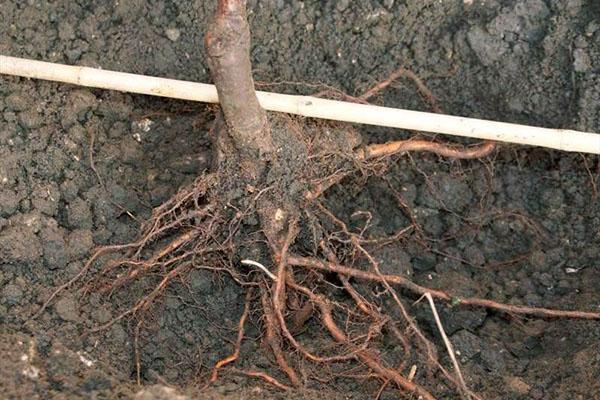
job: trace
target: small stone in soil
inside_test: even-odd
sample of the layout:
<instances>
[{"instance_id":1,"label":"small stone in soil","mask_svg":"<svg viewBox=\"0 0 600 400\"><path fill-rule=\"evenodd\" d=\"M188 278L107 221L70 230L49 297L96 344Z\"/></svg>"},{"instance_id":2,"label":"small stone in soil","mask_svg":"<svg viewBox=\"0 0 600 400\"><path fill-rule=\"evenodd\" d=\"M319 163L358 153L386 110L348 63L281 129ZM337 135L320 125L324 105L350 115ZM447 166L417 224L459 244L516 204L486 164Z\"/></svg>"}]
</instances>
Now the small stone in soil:
<instances>
[{"instance_id":1,"label":"small stone in soil","mask_svg":"<svg viewBox=\"0 0 600 400\"><path fill-rule=\"evenodd\" d=\"M169 40L173 41L173 42L177 41L180 37L181 32L180 31L179 29L175 28L169 28L165 30L165 34Z\"/></svg>"}]
</instances>

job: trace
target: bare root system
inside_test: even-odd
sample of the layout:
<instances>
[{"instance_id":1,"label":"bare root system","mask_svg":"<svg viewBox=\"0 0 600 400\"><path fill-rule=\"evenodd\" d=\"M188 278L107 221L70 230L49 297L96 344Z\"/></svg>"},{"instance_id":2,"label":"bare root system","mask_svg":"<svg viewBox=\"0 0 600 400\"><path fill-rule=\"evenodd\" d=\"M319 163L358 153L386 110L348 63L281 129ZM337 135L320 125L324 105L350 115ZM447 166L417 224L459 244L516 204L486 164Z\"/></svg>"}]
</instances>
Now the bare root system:
<instances>
[{"instance_id":1,"label":"bare root system","mask_svg":"<svg viewBox=\"0 0 600 400\"><path fill-rule=\"evenodd\" d=\"M109 293L150 275L159 274L163 276L153 288L130 308L87 333L101 332L123 318L140 318L161 296L175 278L195 268L208 269L229 275L246 291L246 299L232 353L215 364L205 381L207 386L216 382L224 370L258 379L279 390L302 387L323 378L319 372L323 365L330 365L333 376L343 377L343 364L363 369L363 374L378 380L388 388L393 385L402 391L430 400L436 398L419 380L425 381L437 371L466 398L478 398L465 387L464 378L449 372L440 364L435 347L420 329L405 301L425 295L454 307L482 307L506 314L552 318L600 319L600 312L568 311L505 304L486 299L458 297L445 291L416 284L407 277L382 273L377 263L366 248L370 245L395 246L414 229L410 226L389 237L379 238L370 236L368 230L354 231L322 204L321 199L330 188L354 173L343 172L325 177L307 176L308 190L299 199L299 211L287 221L281 239L266 240L269 245L262 247L256 237L264 234L263 230L249 231L244 221L247 217L258 213L261 197L268 195L269 187L248 189L245 201L236 206L220 197L223 177L213 173L202 176L191 185L180 190L172 199L154 210L153 215L141 228L140 238L132 244L99 248L79 274L54 293L43 306L44 309L63 290L90 275L82 290ZM232 366L239 362L244 332L252 303L260 309L264 346L271 353L275 365L287 382L266 372ZM298 337L299 331L320 327L333 341L319 355L308 349ZM362 156L363 151L344 155L358 171L371 171L381 158L371 161ZM394 366L379 355L391 341L402 349ZM380 285L396 306L396 310L388 310L382 305L380 296L371 289L373 284ZM409 379L409 370L419 359L425 374ZM121 255L103 263L99 271L92 268L106 254ZM312 249L297 241L300 236L314 238ZM140 368L138 343L139 322L135 339L138 376ZM419 144L419 149L444 148L441 144ZM250 254L258 254L261 261L245 260ZM330 284L333 276L340 282L340 286ZM455 157L460 154L453 148L451 153L444 153ZM260 253L252 253L249 248L261 248ZM465 159L472 155L471 150L465 150ZM483 145L482 154L491 146ZM306 362L313 366L306 372ZM383 162L393 162L388 156Z\"/></svg>"},{"instance_id":2,"label":"bare root system","mask_svg":"<svg viewBox=\"0 0 600 400\"><path fill-rule=\"evenodd\" d=\"M133 306L92 332L101 332L123 318L135 317L141 321L145 312L157 301L173 281L193 269L207 269L230 276L246 293L244 309L240 317L232 353L216 363L205 379L207 385L213 384L226 371L260 379L278 390L307 387L313 383L353 376L379 380L382 386L375 397L393 386L404 393L428 400L436 399L427 387L431 378L439 374L465 398L478 398L467 387L460 371L449 372L441 364L434 345L419 327L406 302L425 296L453 307L482 307L499 313L546 318L571 318L600 319L598 312L568 311L505 304L486 299L458 297L448 292L420 285L401 275L381 273L379 264L368 250L374 247L399 246L402 239L420 230L415 222L389 237L373 237L368 222L362 229L352 228L323 204L328 190L337 185L363 184L369 176L387 169L398 154L410 151L426 151L457 159L480 158L490 154L495 148L493 142L467 148L421 140L412 140L360 146L351 140L351 135L334 140L318 129L304 130L292 119L272 120L259 106L254 94L249 62L237 62L248 57L249 35L245 15L245 2L240 0L220 0L214 24L207 34L207 47L222 106L213 134L215 138L215 172L201 176L154 211L152 217L142 225L139 239L131 244L99 248L74 278L57 289L43 305L41 313L60 292L80 281L83 292L96 291L109 294L145 277L160 275L161 279ZM274 369L268 373L251 368L240 368L245 327L249 318L262 328L264 349L272 355ZM433 95L413 72L402 69L364 94L359 100L365 101L399 77L408 77L416 83L421 93L434 104ZM300 333L307 330L329 341L318 352L303 344ZM136 361L140 380L139 339L139 322L135 333ZM399 350L388 356L390 345Z\"/></svg>"}]
</instances>

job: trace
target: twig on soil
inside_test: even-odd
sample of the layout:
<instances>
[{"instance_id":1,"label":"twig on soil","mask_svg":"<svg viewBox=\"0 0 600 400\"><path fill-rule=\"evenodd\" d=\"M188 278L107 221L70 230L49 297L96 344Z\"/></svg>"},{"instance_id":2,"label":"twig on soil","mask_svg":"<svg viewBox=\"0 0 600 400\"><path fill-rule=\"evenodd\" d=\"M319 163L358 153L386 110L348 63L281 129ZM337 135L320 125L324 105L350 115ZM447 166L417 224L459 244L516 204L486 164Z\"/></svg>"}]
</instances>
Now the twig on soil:
<instances>
[{"instance_id":1,"label":"twig on soil","mask_svg":"<svg viewBox=\"0 0 600 400\"><path fill-rule=\"evenodd\" d=\"M100 184L103 188L105 187L104 182L97 169L96 168L94 158L94 153L95 133L95 129L91 129L90 132L89 146L88 151L88 155L90 166L90 167L95 174Z\"/></svg>"},{"instance_id":2,"label":"twig on soil","mask_svg":"<svg viewBox=\"0 0 600 400\"><path fill-rule=\"evenodd\" d=\"M468 400L471 398L469 389L467 387L462 374L459 363L456 359L453 347L445 332L434 303L431 293L428 292L423 295L428 301L433 314L436 325L439 331L445 345L450 358L453 364L459 385L460 390L463 397Z\"/></svg>"},{"instance_id":3,"label":"twig on soil","mask_svg":"<svg viewBox=\"0 0 600 400\"><path fill-rule=\"evenodd\" d=\"M96 135L96 127L93 127L90 131L90 137L89 142L88 155L90 167L94 173L100 185L103 189L106 189L105 183L98 170L95 163L94 152L94 147ZM130 218L139 223L140 221L128 210L123 206L111 200L108 201L116 207L122 212L128 215Z\"/></svg>"},{"instance_id":4,"label":"twig on soil","mask_svg":"<svg viewBox=\"0 0 600 400\"><path fill-rule=\"evenodd\" d=\"M597 182L600 176L600 158L598 161L598 172L597 176L594 176L588 164L588 162L587 158L584 154L580 154L583 160L584 166L589 176L592 192L594 197L598 197L599 193L598 185Z\"/></svg>"}]
</instances>

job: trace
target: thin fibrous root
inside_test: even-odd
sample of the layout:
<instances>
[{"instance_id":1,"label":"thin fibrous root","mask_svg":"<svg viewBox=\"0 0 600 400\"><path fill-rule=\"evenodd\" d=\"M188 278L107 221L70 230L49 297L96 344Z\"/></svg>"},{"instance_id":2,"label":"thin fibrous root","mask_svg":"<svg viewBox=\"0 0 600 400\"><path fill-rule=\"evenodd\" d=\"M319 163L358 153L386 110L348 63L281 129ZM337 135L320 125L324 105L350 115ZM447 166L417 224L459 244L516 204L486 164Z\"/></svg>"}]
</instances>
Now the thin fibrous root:
<instances>
[{"instance_id":1,"label":"thin fibrous root","mask_svg":"<svg viewBox=\"0 0 600 400\"><path fill-rule=\"evenodd\" d=\"M393 381L397 386L410 393L414 393L426 400L436 400L434 396L421 386L408 380L395 370L385 367L377 355L368 349L361 349L355 353L358 358L381 377ZM288 283L292 288L299 291L309 297L319 308L321 312L321 320L323 324L337 342L347 344L349 342L347 336L342 329L338 326L333 317L331 304L324 298L320 295L314 293L306 287L289 282Z\"/></svg>"},{"instance_id":2,"label":"thin fibrous root","mask_svg":"<svg viewBox=\"0 0 600 400\"><path fill-rule=\"evenodd\" d=\"M153 302L164 290L172 279L191 268L191 263L186 263L180 265L169 272L164 276L158 285L146 296L140 300L133 306L116 317L104 324L94 328L87 332L88 334L95 333L107 329L115 323L130 315L136 314L139 310L146 310Z\"/></svg>"},{"instance_id":3,"label":"thin fibrous root","mask_svg":"<svg viewBox=\"0 0 600 400\"><path fill-rule=\"evenodd\" d=\"M451 295L444 291L421 286L399 275L381 275L329 262L325 262L311 257L304 257L289 255L287 260L289 265L299 266L337 273L353 277L357 279L382 283L385 281L391 284L399 286L416 294L423 295L430 292L433 297L453 304L482 307L511 314L527 315L545 318L566 318L589 319L600 319L600 312L571 311L513 305L501 303L490 300L478 298L459 298Z\"/></svg>"},{"instance_id":4,"label":"thin fibrous root","mask_svg":"<svg viewBox=\"0 0 600 400\"><path fill-rule=\"evenodd\" d=\"M245 371L247 370L240 370L236 368L232 368L232 371L242 374L247 376L254 377L261 379L270 384L282 390L287 391L291 390L290 387L280 382L275 378L262 371L251 370Z\"/></svg>"},{"instance_id":5,"label":"thin fibrous root","mask_svg":"<svg viewBox=\"0 0 600 400\"><path fill-rule=\"evenodd\" d=\"M381 315L372 304L366 301L363 297L351 284L347 276L342 274L338 274L338 277L341 281L343 286L348 293L354 301L359 310L360 310L365 314L370 316L376 319L380 319L383 317ZM338 260L336 256L333 251L329 248L325 241L322 240L319 244L319 246L322 250L328 260L333 263L338 264Z\"/></svg>"},{"instance_id":6,"label":"thin fibrous root","mask_svg":"<svg viewBox=\"0 0 600 400\"><path fill-rule=\"evenodd\" d=\"M465 400L469 400L471 398L469 389L467 387L458 362L456 358L454 350L452 345L446 334L434 303L433 298L430 293L425 293L424 296L427 300L429 304L435 320L437 326L440 334L447 349L448 354L452 362L454 367L457 380L461 394Z\"/></svg>"},{"instance_id":7,"label":"thin fibrous root","mask_svg":"<svg viewBox=\"0 0 600 400\"><path fill-rule=\"evenodd\" d=\"M358 98L361 100L365 101L371 98L392 84L396 80L402 77L408 78L414 82L419 92L431 106L435 113L442 113L443 111L439 105L434 95L417 74L412 71L405 68L400 68L395 71L386 79L376 84L360 96Z\"/></svg>"},{"instance_id":8,"label":"thin fibrous root","mask_svg":"<svg viewBox=\"0 0 600 400\"><path fill-rule=\"evenodd\" d=\"M136 262L134 263L139 265L139 267L131 269L128 274L117 278L112 282L104 287L100 288L100 292L102 292L124 286L127 283L132 281L137 277L148 272L159 263L160 260L168 255L170 255L175 251L186 244L191 242L201 234L201 231L197 229L191 229L181 234L171 241L166 245L158 250L149 260ZM176 262L181 260L176 258L170 261ZM125 264L130 261L125 260L121 263ZM178 257L181 258L187 257L184 253L184 257Z\"/></svg>"},{"instance_id":9,"label":"thin fibrous root","mask_svg":"<svg viewBox=\"0 0 600 400\"><path fill-rule=\"evenodd\" d=\"M134 354L136 370L136 382L138 386L141 386L142 382L141 380L142 376L141 356L139 340L140 338L140 333L143 322L143 319L140 319L137 323L134 330Z\"/></svg>"},{"instance_id":10,"label":"thin fibrous root","mask_svg":"<svg viewBox=\"0 0 600 400\"><path fill-rule=\"evenodd\" d=\"M124 264L132 264L146 246L169 229L181 228L183 220L209 215L213 208L210 204L200 209L196 197L200 197L205 195L208 189L216 180L216 174L207 174L197 179L192 185L182 188L173 198L157 208L153 212L153 217L146 223L142 225L140 239L134 242L122 245L112 245L100 247L93 253L76 275L57 288L53 292L32 317L34 319L41 315L59 294L84 278L94 264L101 256L129 250L135 251L133 257L120 261L118 260L108 264L99 275L105 275L117 267ZM178 246L193 240L194 234L192 230L178 237L157 254L156 260L169 254L171 250L169 246ZM168 216L178 210L183 210L186 202L190 202L196 207L184 217L177 218L168 221ZM139 262L140 265L150 265L152 260L145 262ZM138 274L132 270L130 273Z\"/></svg>"},{"instance_id":11,"label":"thin fibrous root","mask_svg":"<svg viewBox=\"0 0 600 400\"><path fill-rule=\"evenodd\" d=\"M245 302L244 309L239 321L237 338L234 349L233 353L225 358L220 360L215 364L208 382L205 387L217 381L218 377L218 373L220 369L229 364L235 361L239 358L241 346L244 336L244 329L247 318L249 314L250 302L252 294L252 287L247 292Z\"/></svg>"},{"instance_id":12,"label":"thin fibrous root","mask_svg":"<svg viewBox=\"0 0 600 400\"><path fill-rule=\"evenodd\" d=\"M108 253L125 250L137 247L140 243L133 243L129 244L103 247L95 251L85 264L74 277L54 290L54 291L35 314L31 317L35 319L40 316L50 304L58 294L70 287L84 277L96 260L101 256Z\"/></svg>"},{"instance_id":13,"label":"thin fibrous root","mask_svg":"<svg viewBox=\"0 0 600 400\"><path fill-rule=\"evenodd\" d=\"M431 343L425 336L418 327L416 323L404 306L394 288L390 285L381 272L378 264L375 260L361 245L356 235L352 235L351 241L355 248L359 250L368 260L375 273L381 280L381 282L389 293L390 293L402 316L412 331L417 337L425 348L428 360L432 364L439 364L435 350L435 349Z\"/></svg>"},{"instance_id":14,"label":"thin fibrous root","mask_svg":"<svg viewBox=\"0 0 600 400\"><path fill-rule=\"evenodd\" d=\"M357 250L367 257L376 275L382 278L382 282L397 304L404 319L413 333L419 339L419 343L424 346L429 364L436 365L448 380L456 385L461 392L478 400L482 400L477 395L472 392L467 390L463 381L456 379L439 363L436 351L431 342L426 338L413 319L408 313L395 291L383 277L378 264L372 256L361 246L359 237L349 233L344 224L344 230L351 235L351 242ZM350 286L348 277L342 274L338 274L345 288L354 299L360 309L364 309L370 303L364 304L362 297L356 298L359 294ZM393 320L388 323L388 327L393 335L398 339L408 354L410 353L410 347L406 338L395 325ZM339 264L335 255L326 246L323 241L320 246L331 263ZM377 310L371 308L370 314L380 315ZM403 363L397 370L402 370L404 365Z\"/></svg>"},{"instance_id":15,"label":"thin fibrous root","mask_svg":"<svg viewBox=\"0 0 600 400\"><path fill-rule=\"evenodd\" d=\"M435 142L429 140L407 139L409 140L393 141L382 144L372 144L358 150L353 154L357 161L367 161L389 156L405 152L430 152L442 156L457 159L469 159L482 158L491 154L497 148L497 143L490 141L470 147L458 146ZM313 189L305 193L305 199L311 201L315 200L328 189L352 173L351 170L335 174L314 185Z\"/></svg>"},{"instance_id":16,"label":"thin fibrous root","mask_svg":"<svg viewBox=\"0 0 600 400\"><path fill-rule=\"evenodd\" d=\"M286 271L287 263L287 254L289 246L295 236L295 223L292 223L289 228L288 233L278 257L279 261L277 277L273 285L273 310L279 323L279 327L283 335L292 345L298 351L307 358L313 362L324 363L336 361L341 361L355 358L355 351L348 354L339 355L327 357L320 357L310 352L295 339L287 326L284 315L286 292L286 281L292 279Z\"/></svg>"},{"instance_id":17,"label":"thin fibrous root","mask_svg":"<svg viewBox=\"0 0 600 400\"><path fill-rule=\"evenodd\" d=\"M263 293L261 297L261 300L265 317L265 339L271 350L279 367L288 377L293 386L297 387L301 386L301 382L296 373L290 366L285 357L281 347L279 333L277 329L278 325L276 321L276 317L272 308L272 305L268 297L268 291L264 284L261 288Z\"/></svg>"}]
</instances>

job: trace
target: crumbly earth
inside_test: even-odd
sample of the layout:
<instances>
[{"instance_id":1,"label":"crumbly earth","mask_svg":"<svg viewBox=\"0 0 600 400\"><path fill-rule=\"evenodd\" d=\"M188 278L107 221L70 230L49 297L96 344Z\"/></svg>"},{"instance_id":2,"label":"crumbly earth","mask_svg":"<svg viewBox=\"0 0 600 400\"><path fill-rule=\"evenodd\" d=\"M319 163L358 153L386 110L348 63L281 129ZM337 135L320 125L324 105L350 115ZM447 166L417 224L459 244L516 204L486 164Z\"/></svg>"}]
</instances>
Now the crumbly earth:
<instances>
[{"instance_id":1,"label":"crumbly earth","mask_svg":"<svg viewBox=\"0 0 600 400\"><path fill-rule=\"evenodd\" d=\"M141 339L143 390L133 384L132 320L117 323L105 332L85 336L88 329L106 322L132 304L153 281L149 278L108 296L67 291L39 319L29 319L54 288L74 275L96 245L131 241L149 212L211 164L209 130L215 107L0 76L0 398L129 398L150 399L179 398L164 385L176 385L181 396L192 395L217 360L230 352L245 297L233 281L199 270L173 285L145 321ZM320 92L324 83L356 95L401 66L412 69L424 79L448 113L507 121L600 132L600 3L594 0L318 1L267 0L250 2L255 78L264 89L303 93ZM376 254L385 272L409 274L415 281L463 295L475 295L509 303L597 311L600 306L600 157L504 145L492 159L456 162L430 155L400 156L388 176L424 230L420 240L413 236ZM0 8L0 54L198 81L209 80L201 38L213 7L212 1L2 1ZM600 323L592 321L516 319L479 309L449 308L439 305L445 328L455 346L469 387L489 399L584 399L600 397ZM409 222L384 181L373 177L368 182L331 189L326 205L347 221L355 211L372 211L372 231L391 234ZM255 380L226 373L203 398L277 398L283 395ZM317 383L293 396L300 398L333 398L372 399L379 386L377 382L341 379L322 387ZM400 80L374 101L391 106L429 110L411 82ZM238 367L268 370L283 380L261 349L258 329L250 325ZM408 136L406 132L357 126L366 143ZM410 307L429 336L440 344L429 310L422 303ZM398 398L397 392L388 388L380 399ZM434 382L429 385L435 393L447 393Z\"/></svg>"}]
</instances>

